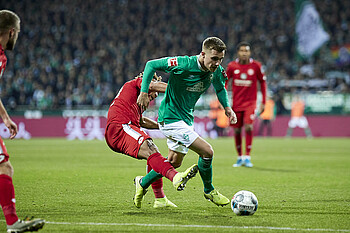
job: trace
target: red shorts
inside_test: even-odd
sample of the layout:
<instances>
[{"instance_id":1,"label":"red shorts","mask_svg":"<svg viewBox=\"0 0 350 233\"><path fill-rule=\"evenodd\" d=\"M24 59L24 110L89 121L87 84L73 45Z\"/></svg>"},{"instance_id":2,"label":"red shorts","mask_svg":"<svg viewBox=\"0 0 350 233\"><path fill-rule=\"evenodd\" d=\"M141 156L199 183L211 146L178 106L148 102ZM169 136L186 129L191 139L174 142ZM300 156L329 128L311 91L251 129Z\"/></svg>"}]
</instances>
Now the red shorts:
<instances>
[{"instance_id":1,"label":"red shorts","mask_svg":"<svg viewBox=\"0 0 350 233\"><path fill-rule=\"evenodd\" d=\"M9 160L9 156L6 149L5 145L1 137L0 138L0 164L8 161Z\"/></svg>"},{"instance_id":2,"label":"red shorts","mask_svg":"<svg viewBox=\"0 0 350 233\"><path fill-rule=\"evenodd\" d=\"M142 144L146 139L150 139L151 137L138 127L134 125L130 124L126 124L110 123L106 128L105 134L105 138L108 145L112 150L116 152L125 154L135 158L137 158L138 153L140 148Z\"/></svg>"},{"instance_id":3,"label":"red shorts","mask_svg":"<svg viewBox=\"0 0 350 233\"><path fill-rule=\"evenodd\" d=\"M245 124L253 124L253 122L256 117L255 110L255 106L250 108L249 108L243 111L235 111L237 118L237 123L235 124L230 124L235 128L240 128Z\"/></svg>"}]
</instances>

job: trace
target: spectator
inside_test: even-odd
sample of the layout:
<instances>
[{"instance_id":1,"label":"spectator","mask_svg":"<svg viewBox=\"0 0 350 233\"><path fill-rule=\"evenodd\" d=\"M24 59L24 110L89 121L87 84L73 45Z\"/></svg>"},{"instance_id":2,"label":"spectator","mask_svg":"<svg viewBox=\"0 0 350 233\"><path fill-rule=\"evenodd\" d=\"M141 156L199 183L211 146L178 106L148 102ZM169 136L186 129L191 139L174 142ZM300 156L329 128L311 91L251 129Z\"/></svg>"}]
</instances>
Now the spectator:
<instances>
[{"instance_id":1,"label":"spectator","mask_svg":"<svg viewBox=\"0 0 350 233\"><path fill-rule=\"evenodd\" d=\"M185 1L139 0L138 4L125 0L115 1L103 0L99 1L87 0L66 1L54 0L50 1L19 0L2 2L2 8L15 10L26 22L21 33L22 40L16 47L16 53L9 54L7 71L1 82L2 89L10 87L3 97L3 101L10 101L10 96L15 96L12 106L31 105L36 108L37 102L33 99L33 94L39 86L32 88L27 84L37 82L44 90L51 85L53 96L60 96L50 108L75 108L84 104L75 102L76 95L84 95L93 88L92 99L99 98L93 105L91 100L85 102L96 108L107 107L111 100L108 94L101 95L100 91L105 91L104 87L112 87L113 91L118 89L135 73L142 69L147 60L164 56L194 54L198 49L195 45L207 37L214 35L223 39L229 46L227 55L232 57L235 52L234 45L243 40L250 41L255 47L255 59L264 61L266 75L271 78L268 82L268 87L272 83L278 89L285 88L278 83L286 79L292 81L299 70L300 64L295 60L294 31L295 20L294 1L276 1L264 0L256 2L233 0L222 0L219 5L216 1L201 0ZM315 5L330 36L329 46L342 46L350 41L350 16L345 9L350 9L350 1L335 0L331 1L314 0ZM321 49L321 54L314 57L313 70L324 76L325 70L337 68ZM203 13L207 16L205 24L201 21ZM24 85L25 96L13 95L23 91ZM349 72L349 66L343 66L342 71ZM225 59L223 66L225 67L230 59ZM292 87L288 87L283 90L289 92ZM75 88L84 89L74 93ZM63 96L68 99L63 101ZM346 83L348 89L350 83Z\"/></svg>"}]
</instances>

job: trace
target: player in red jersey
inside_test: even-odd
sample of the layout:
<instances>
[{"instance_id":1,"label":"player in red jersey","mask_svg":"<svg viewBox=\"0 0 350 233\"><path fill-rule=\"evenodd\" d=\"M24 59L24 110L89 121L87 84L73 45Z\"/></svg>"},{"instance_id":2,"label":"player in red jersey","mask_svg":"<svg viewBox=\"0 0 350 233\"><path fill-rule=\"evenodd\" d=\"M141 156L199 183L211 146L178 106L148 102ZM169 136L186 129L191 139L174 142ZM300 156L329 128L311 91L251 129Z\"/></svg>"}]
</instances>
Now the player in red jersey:
<instances>
[{"instance_id":1,"label":"player in red jersey","mask_svg":"<svg viewBox=\"0 0 350 233\"><path fill-rule=\"evenodd\" d=\"M0 202L5 218L7 226L7 232L15 232L36 231L42 228L45 222L43 219L31 219L19 220L16 212L15 201L15 193L12 179L14 171L9 159L9 155L3 141L0 136ZM6 68L7 58L4 51L7 50L13 50L15 46L20 30L20 19L14 12L6 10L0 10L0 78L1 78ZM17 133L17 125L12 121L2 103L0 99L0 115L4 123L10 132L10 139L13 139Z\"/></svg>"},{"instance_id":2,"label":"player in red jersey","mask_svg":"<svg viewBox=\"0 0 350 233\"><path fill-rule=\"evenodd\" d=\"M232 107L237 116L237 123L233 125L235 134L235 139L236 149L238 153L238 157L237 161L232 167L239 167L243 165L247 167L252 167L253 165L251 162L250 154L253 136L253 122L256 116L257 86L258 82L260 84L260 88L262 95L262 104L260 105L259 114L263 112L266 100L266 78L259 62L252 59L251 57L251 47L249 43L245 42L242 42L237 45L237 50L238 58L228 64L226 72L228 76L228 80L226 82L226 88L230 87L228 82L232 81L231 88L232 88L233 102ZM241 131L244 124L245 128L245 155L243 158L242 149L242 138Z\"/></svg>"},{"instance_id":3,"label":"player in red jersey","mask_svg":"<svg viewBox=\"0 0 350 233\"><path fill-rule=\"evenodd\" d=\"M193 165L184 172L178 173L167 159L160 154L157 147L149 135L144 132L141 127L149 129L158 129L158 123L146 117L142 116L141 108L136 103L141 87L142 77L142 73L134 79L125 83L111 104L108 113L106 130L105 131L105 138L108 145L113 151L125 154L137 159L147 159L147 169L149 173L153 169L155 174L149 179L153 181L152 186L156 199L154 205L155 208L160 207L176 207L176 205L169 201L164 194L163 189L163 183L160 174L172 181L175 188L180 191L183 190L186 183L190 178L194 177L198 170L197 165ZM150 86L149 97L150 101L158 96L158 92L164 93L167 87L167 83L160 82L160 78L155 74ZM141 187L140 182L143 177L139 176L135 178L136 194L134 198L134 203L136 207L140 208L142 199L146 191L147 187Z\"/></svg>"}]
</instances>

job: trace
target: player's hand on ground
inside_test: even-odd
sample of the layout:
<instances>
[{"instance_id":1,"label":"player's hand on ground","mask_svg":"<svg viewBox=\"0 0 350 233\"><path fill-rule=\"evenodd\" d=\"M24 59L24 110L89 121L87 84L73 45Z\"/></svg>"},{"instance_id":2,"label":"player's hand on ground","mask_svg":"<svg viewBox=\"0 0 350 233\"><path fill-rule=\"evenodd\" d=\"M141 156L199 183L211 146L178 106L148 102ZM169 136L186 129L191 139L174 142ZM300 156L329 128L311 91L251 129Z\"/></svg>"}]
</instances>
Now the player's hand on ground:
<instances>
[{"instance_id":1,"label":"player's hand on ground","mask_svg":"<svg viewBox=\"0 0 350 233\"><path fill-rule=\"evenodd\" d=\"M231 124L236 124L237 122L237 118L235 113L232 109L231 107L226 107L225 110L225 115L228 117Z\"/></svg>"},{"instance_id":2,"label":"player's hand on ground","mask_svg":"<svg viewBox=\"0 0 350 233\"><path fill-rule=\"evenodd\" d=\"M148 108L150 100L149 99L148 93L142 92L141 91L138 97L137 102L137 103L140 107L142 111L144 111Z\"/></svg>"},{"instance_id":3,"label":"player's hand on ground","mask_svg":"<svg viewBox=\"0 0 350 233\"><path fill-rule=\"evenodd\" d=\"M10 133L10 139L12 139L16 136L18 131L17 126L9 117L8 119L4 119L3 121L6 127L9 129Z\"/></svg>"}]
</instances>

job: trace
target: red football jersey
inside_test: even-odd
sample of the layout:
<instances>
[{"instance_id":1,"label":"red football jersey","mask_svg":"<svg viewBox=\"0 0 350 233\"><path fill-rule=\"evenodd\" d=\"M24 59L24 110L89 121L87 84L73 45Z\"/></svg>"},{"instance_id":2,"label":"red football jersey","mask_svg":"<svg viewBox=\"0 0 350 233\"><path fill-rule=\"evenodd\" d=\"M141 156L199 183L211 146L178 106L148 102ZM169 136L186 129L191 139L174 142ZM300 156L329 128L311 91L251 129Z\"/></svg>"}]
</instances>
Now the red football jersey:
<instances>
[{"instance_id":1,"label":"red football jersey","mask_svg":"<svg viewBox=\"0 0 350 233\"><path fill-rule=\"evenodd\" d=\"M263 105L266 101L266 78L261 68L261 64L257 61L250 59L250 62L247 64L240 64L237 58L236 60L229 63L226 71L228 78L226 82L226 89L230 79L232 79L232 90L233 100L232 107L234 111L243 111L247 109L252 107L256 108L257 92L257 82L260 82L263 99Z\"/></svg>"},{"instance_id":2,"label":"red football jersey","mask_svg":"<svg viewBox=\"0 0 350 233\"><path fill-rule=\"evenodd\" d=\"M1 78L5 70L7 61L7 58L3 49L0 43L0 78Z\"/></svg>"},{"instance_id":3,"label":"red football jersey","mask_svg":"<svg viewBox=\"0 0 350 233\"><path fill-rule=\"evenodd\" d=\"M113 101L112 102L108 111L107 124L114 122L122 124L126 124L130 122L134 125L140 127L141 110L137 103L137 99L140 92L141 86L142 78L138 78L127 82L124 84Z\"/></svg>"}]
</instances>

